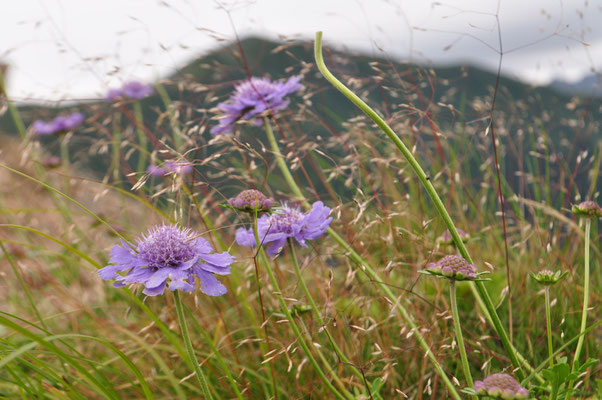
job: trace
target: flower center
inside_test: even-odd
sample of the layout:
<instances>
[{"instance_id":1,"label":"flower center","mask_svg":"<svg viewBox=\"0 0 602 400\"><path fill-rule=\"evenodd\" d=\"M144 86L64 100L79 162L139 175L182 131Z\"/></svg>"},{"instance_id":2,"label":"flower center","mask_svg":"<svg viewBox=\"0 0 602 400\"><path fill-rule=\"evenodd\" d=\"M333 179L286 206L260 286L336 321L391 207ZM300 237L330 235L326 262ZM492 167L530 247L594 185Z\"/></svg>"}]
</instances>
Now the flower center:
<instances>
[{"instance_id":1,"label":"flower center","mask_svg":"<svg viewBox=\"0 0 602 400\"><path fill-rule=\"evenodd\" d=\"M193 258L195 254L195 242L192 233L189 229L182 229L174 225L163 225L150 229L139 242L137 250L140 256L148 262L148 266L157 268L168 267L174 267Z\"/></svg>"},{"instance_id":2,"label":"flower center","mask_svg":"<svg viewBox=\"0 0 602 400\"><path fill-rule=\"evenodd\" d=\"M294 226L300 224L305 215L297 208L290 208L285 206L270 216L270 223L271 229L276 231L281 232L288 234L292 234Z\"/></svg>"}]
</instances>

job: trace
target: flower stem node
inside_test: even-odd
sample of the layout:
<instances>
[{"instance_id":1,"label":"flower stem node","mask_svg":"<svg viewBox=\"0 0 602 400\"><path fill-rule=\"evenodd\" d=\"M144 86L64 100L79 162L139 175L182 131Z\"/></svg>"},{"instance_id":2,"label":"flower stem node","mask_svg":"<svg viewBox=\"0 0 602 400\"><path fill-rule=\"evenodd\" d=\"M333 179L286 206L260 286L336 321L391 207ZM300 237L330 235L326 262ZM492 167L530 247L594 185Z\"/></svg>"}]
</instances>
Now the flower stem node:
<instances>
[{"instance_id":1,"label":"flower stem node","mask_svg":"<svg viewBox=\"0 0 602 400\"><path fill-rule=\"evenodd\" d=\"M425 270L419 271L422 273L428 274L457 281L476 280L481 275L487 272L477 273L477 267L473 264L469 264L463 257L456 255L447 255L437 262L428 264Z\"/></svg>"},{"instance_id":2,"label":"flower stem node","mask_svg":"<svg viewBox=\"0 0 602 400\"><path fill-rule=\"evenodd\" d=\"M569 272L563 272L559 271L553 272L549 270L545 269L540 271L536 274L530 273L531 278L540 284L545 285L553 285L557 283L563 279Z\"/></svg>"},{"instance_id":3,"label":"flower stem node","mask_svg":"<svg viewBox=\"0 0 602 400\"><path fill-rule=\"evenodd\" d=\"M273 199L266 196L260 191L253 189L244 190L235 197L228 200L228 205L234 209L242 212L255 213L268 212L271 210L273 203Z\"/></svg>"},{"instance_id":4,"label":"flower stem node","mask_svg":"<svg viewBox=\"0 0 602 400\"><path fill-rule=\"evenodd\" d=\"M581 217L586 218L602 218L602 209L596 202L592 201L585 201L572 206L571 212Z\"/></svg>"},{"instance_id":5,"label":"flower stem node","mask_svg":"<svg viewBox=\"0 0 602 400\"><path fill-rule=\"evenodd\" d=\"M162 295L166 287L173 291L180 290L191 292L196 289L195 278L199 278L201 284L200 288L203 293L212 296L221 296L227 292L226 287L213 276L230 274L231 265L236 258L227 252L215 253L209 243L195 232L188 228L184 228L174 224L162 224L150 229L138 239L136 247L123 241L121 245L114 246L111 251L110 265L103 268L98 271L101 278L107 280L115 280L114 287L120 287L135 283L139 283L144 285L143 293L149 296Z\"/></svg>"},{"instance_id":6,"label":"flower stem node","mask_svg":"<svg viewBox=\"0 0 602 400\"><path fill-rule=\"evenodd\" d=\"M523 387L510 375L502 373L497 373L489 376L482 381L476 381L474 385L475 390L478 395L483 395L498 399L510 400L515 399L528 399L529 391Z\"/></svg>"}]
</instances>

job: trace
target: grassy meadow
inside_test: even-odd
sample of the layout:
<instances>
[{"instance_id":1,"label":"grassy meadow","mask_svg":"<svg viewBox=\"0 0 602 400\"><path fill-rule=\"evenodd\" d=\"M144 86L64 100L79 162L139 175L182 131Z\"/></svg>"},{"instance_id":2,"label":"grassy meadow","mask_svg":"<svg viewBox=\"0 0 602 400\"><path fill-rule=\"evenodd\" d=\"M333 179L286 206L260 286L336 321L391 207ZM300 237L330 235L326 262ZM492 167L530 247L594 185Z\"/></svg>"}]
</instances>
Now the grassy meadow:
<instances>
[{"instance_id":1,"label":"grassy meadow","mask_svg":"<svg viewBox=\"0 0 602 400\"><path fill-rule=\"evenodd\" d=\"M599 219L571 214L571 207L588 199L601 203L600 100L563 96L467 68L431 69L324 50L325 62L332 73L367 104L358 106L337 91L314 57L312 44L279 45L254 39L220 50L151 86L152 94L139 98L124 93L112 100L53 107L21 106L0 90L2 134L0 144L0 399L442 399L477 398L469 379L475 382L497 373L512 375L529 393L531 399L602 399L600 304L602 286ZM175 224L193 229L218 253L227 252L235 257L230 273L218 277L228 292L219 296L204 294L205 282L195 281L195 291L169 290L147 297L143 283L117 287L99 276L98 270L110 264L112 247L122 244L135 256L143 252L136 239L154 225ZM318 200L330 209L328 228L299 245L299 237L289 236L280 253L270 257L267 241L257 248L239 244L237 230L244 228L251 236L260 213L223 206L246 189L256 189L274 199L272 217L283 204L307 213ZM249 104L225 133L212 134L233 89L254 75L281 82L298 75L303 88L289 91L275 109L264 92L255 102L266 107L249 118ZM460 255L479 271L477 280L451 280L419 272L448 255ZM48 135L37 134L32 123L76 111L85 115L82 125ZM556 285L544 286L530 276L544 269L568 273ZM583 326L583 298L588 298L587 321ZM546 298L550 307L551 330L546 325ZM456 227L469 234L467 241L460 240ZM149 166L166 168L165 174L155 174ZM452 237L441 239L448 228Z\"/></svg>"}]
</instances>

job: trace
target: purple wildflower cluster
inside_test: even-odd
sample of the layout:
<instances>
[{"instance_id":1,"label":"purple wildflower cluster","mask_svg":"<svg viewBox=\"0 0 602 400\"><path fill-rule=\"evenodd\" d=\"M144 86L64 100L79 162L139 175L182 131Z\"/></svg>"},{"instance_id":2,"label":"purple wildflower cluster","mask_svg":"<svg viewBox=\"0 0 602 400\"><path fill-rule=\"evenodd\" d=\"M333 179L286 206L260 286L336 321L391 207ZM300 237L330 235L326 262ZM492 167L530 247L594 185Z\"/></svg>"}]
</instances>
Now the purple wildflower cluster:
<instances>
[{"instance_id":1,"label":"purple wildflower cluster","mask_svg":"<svg viewBox=\"0 0 602 400\"><path fill-rule=\"evenodd\" d=\"M528 390L521 386L514 378L507 374L501 373L497 373L487 377L482 381L476 381L474 384L475 391L480 395L484 395L499 399L511 400L512 399L527 399L529 394Z\"/></svg>"},{"instance_id":2,"label":"purple wildflower cluster","mask_svg":"<svg viewBox=\"0 0 602 400\"><path fill-rule=\"evenodd\" d=\"M279 208L271 215L264 215L257 220L258 235L262 244L271 243L267 250L267 254L273 257L280 253L288 238L294 238L302 247L307 247L306 240L313 240L324 234L333 218L329 217L331 210L320 201L314 203L311 210L304 213L298 208L285 205ZM249 229L239 228L236 232L236 242L240 245L252 247L256 246L253 230Z\"/></svg>"},{"instance_id":3,"label":"purple wildflower cluster","mask_svg":"<svg viewBox=\"0 0 602 400\"><path fill-rule=\"evenodd\" d=\"M195 277L199 278L201 284L200 288L203 293L212 296L221 296L227 292L226 287L217 280L214 275L230 275L230 266L235 258L227 252L215 253L209 243L192 230L174 225L162 224L150 229L138 239L135 250L127 243L122 241L121 245L115 245L112 249L110 255L110 264L98 271L101 278L107 280L115 280L114 287L120 287L135 283L143 284L145 288L142 292L150 296L161 295L167 286L171 290L194 291L196 287L195 282Z\"/></svg>"},{"instance_id":4,"label":"purple wildflower cluster","mask_svg":"<svg viewBox=\"0 0 602 400\"><path fill-rule=\"evenodd\" d=\"M162 177L171 174L182 175L186 175L190 174L193 170L193 166L189 162L181 161L167 161L162 165L164 166L150 165L147 167L147 171L150 175L158 177Z\"/></svg>"},{"instance_id":5,"label":"purple wildflower cluster","mask_svg":"<svg viewBox=\"0 0 602 400\"><path fill-rule=\"evenodd\" d=\"M152 87L143 83L136 81L131 81L125 83L122 87L118 89L114 88L109 90L105 96L105 100L109 102L114 102L121 99L142 99L151 95L154 91Z\"/></svg>"},{"instance_id":6,"label":"purple wildflower cluster","mask_svg":"<svg viewBox=\"0 0 602 400\"><path fill-rule=\"evenodd\" d=\"M288 106L289 100L284 97L304 87L299 82L301 77L298 76L289 78L286 82L272 81L267 78L263 78L253 77L237 85L234 92L226 102L218 104L217 108L224 112L220 118L218 125L211 129L211 133L215 135L232 132L234 124L240 120L246 120L250 121L256 125L262 125L261 114L267 111L274 112L283 110Z\"/></svg>"},{"instance_id":7,"label":"purple wildflower cluster","mask_svg":"<svg viewBox=\"0 0 602 400\"><path fill-rule=\"evenodd\" d=\"M247 212L266 212L270 210L273 203L273 199L267 197L260 191L253 189L243 191L235 197L228 200L228 205L240 211Z\"/></svg>"},{"instance_id":8,"label":"purple wildflower cluster","mask_svg":"<svg viewBox=\"0 0 602 400\"><path fill-rule=\"evenodd\" d=\"M81 113L73 113L65 116L59 116L50 121L36 120L33 124L33 129L36 134L41 135L49 135L68 132L73 130L83 123L84 119L84 115Z\"/></svg>"},{"instance_id":9,"label":"purple wildflower cluster","mask_svg":"<svg viewBox=\"0 0 602 400\"><path fill-rule=\"evenodd\" d=\"M437 262L428 264L425 271L434 275L438 275L453 280L475 280L477 277L477 266L470 264L462 257L457 255L447 255Z\"/></svg>"}]
</instances>

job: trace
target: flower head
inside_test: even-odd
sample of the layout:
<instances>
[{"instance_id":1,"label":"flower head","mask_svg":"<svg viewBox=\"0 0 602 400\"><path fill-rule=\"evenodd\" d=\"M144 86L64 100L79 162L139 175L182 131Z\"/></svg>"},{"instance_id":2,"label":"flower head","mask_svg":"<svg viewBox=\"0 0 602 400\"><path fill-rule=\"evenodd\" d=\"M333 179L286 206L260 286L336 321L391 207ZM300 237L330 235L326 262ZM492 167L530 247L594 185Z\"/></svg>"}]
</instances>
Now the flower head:
<instances>
[{"instance_id":1,"label":"flower head","mask_svg":"<svg viewBox=\"0 0 602 400\"><path fill-rule=\"evenodd\" d=\"M327 229L333 217L329 217L331 210L320 201L314 203L311 210L304 213L298 208L285 205L279 208L271 215L264 215L257 220L258 235L262 244L271 243L267 250L267 254L273 257L277 255L282 249L288 238L294 238L302 247L307 247L306 240L312 240L317 238L323 234ZM239 228L236 233L236 240L239 245L248 246L252 247L256 246L253 230L249 229Z\"/></svg>"},{"instance_id":2,"label":"flower head","mask_svg":"<svg viewBox=\"0 0 602 400\"><path fill-rule=\"evenodd\" d=\"M437 238L437 242L438 242L445 245L454 245L454 242L451 234L447 228L446 230L441 236ZM470 238L469 234L462 230L457 228L457 231L459 236L463 243L464 243L468 242Z\"/></svg>"},{"instance_id":3,"label":"flower head","mask_svg":"<svg viewBox=\"0 0 602 400\"><path fill-rule=\"evenodd\" d=\"M101 278L106 280L115 279L114 287L120 287L134 283L142 283L145 288L143 292L147 295L154 296L162 294L167 286L172 290L194 291L196 287L195 277L199 278L201 284L200 288L203 293L212 296L220 296L227 292L226 287L217 280L214 275L230 275L230 264L236 259L227 252L215 253L207 241L188 228L183 228L173 224L162 224L150 229L138 239L135 252L129 244L123 241L121 245L114 246L111 251L110 265L103 268L98 271ZM125 271L125 275L118 274Z\"/></svg>"},{"instance_id":4,"label":"flower head","mask_svg":"<svg viewBox=\"0 0 602 400\"><path fill-rule=\"evenodd\" d=\"M36 134L41 135L49 135L71 131L78 127L84 120L84 115L80 113L75 113L64 116L59 116L50 121L36 120L33 124L33 129Z\"/></svg>"},{"instance_id":5,"label":"flower head","mask_svg":"<svg viewBox=\"0 0 602 400\"><path fill-rule=\"evenodd\" d=\"M573 205L571 211L575 214L581 217L590 218L602 218L602 209L596 202L592 201L584 201L577 205Z\"/></svg>"},{"instance_id":6,"label":"flower head","mask_svg":"<svg viewBox=\"0 0 602 400\"><path fill-rule=\"evenodd\" d=\"M272 81L267 78L252 77L237 85L234 92L230 97L228 101L218 104L217 108L224 112L220 118L218 125L211 129L211 133L215 135L223 133L231 133L235 123L240 120L250 120L256 125L261 125L262 121L261 114L267 110L274 112L283 110L288 106L289 100L284 97L304 87L299 83L300 79L299 75L290 78L285 82Z\"/></svg>"},{"instance_id":7,"label":"flower head","mask_svg":"<svg viewBox=\"0 0 602 400\"><path fill-rule=\"evenodd\" d=\"M486 395L498 399L528 399L529 391L520 385L514 378L507 374L501 373L497 373L487 377L482 381L476 381L474 384L474 388L478 395Z\"/></svg>"},{"instance_id":8,"label":"flower head","mask_svg":"<svg viewBox=\"0 0 602 400\"><path fill-rule=\"evenodd\" d=\"M56 168L62 165L62 160L60 157L54 156L51 155L44 159L41 163L43 167L51 169Z\"/></svg>"},{"instance_id":9,"label":"flower head","mask_svg":"<svg viewBox=\"0 0 602 400\"><path fill-rule=\"evenodd\" d=\"M130 81L123 84L121 88L117 89L113 88L108 91L104 99L109 102L113 102L123 98L132 99L142 99L151 95L154 91L152 87L143 83L136 81Z\"/></svg>"},{"instance_id":10,"label":"flower head","mask_svg":"<svg viewBox=\"0 0 602 400\"><path fill-rule=\"evenodd\" d=\"M557 283L563 279L569 272L565 272L557 271L555 273L549 270L545 269L540 271L536 274L530 273L531 277L538 283L544 285L553 285Z\"/></svg>"},{"instance_id":11,"label":"flower head","mask_svg":"<svg viewBox=\"0 0 602 400\"><path fill-rule=\"evenodd\" d=\"M161 177L165 176L171 173L178 175L186 175L191 173L193 169L192 165L190 163L183 161L166 161L163 166L151 165L147 166L147 171L150 175L154 176Z\"/></svg>"},{"instance_id":12,"label":"flower head","mask_svg":"<svg viewBox=\"0 0 602 400\"><path fill-rule=\"evenodd\" d=\"M273 199L267 197L260 191L253 189L244 190L235 197L228 200L228 205L240 211L253 213L256 211L260 213L270 211L273 203Z\"/></svg>"},{"instance_id":13,"label":"flower head","mask_svg":"<svg viewBox=\"0 0 602 400\"><path fill-rule=\"evenodd\" d=\"M447 255L437 262L428 264L426 268L425 272L429 274L447 278L453 280L475 280L478 276L476 266L467 262L463 257L456 255Z\"/></svg>"}]
</instances>

